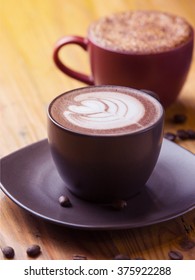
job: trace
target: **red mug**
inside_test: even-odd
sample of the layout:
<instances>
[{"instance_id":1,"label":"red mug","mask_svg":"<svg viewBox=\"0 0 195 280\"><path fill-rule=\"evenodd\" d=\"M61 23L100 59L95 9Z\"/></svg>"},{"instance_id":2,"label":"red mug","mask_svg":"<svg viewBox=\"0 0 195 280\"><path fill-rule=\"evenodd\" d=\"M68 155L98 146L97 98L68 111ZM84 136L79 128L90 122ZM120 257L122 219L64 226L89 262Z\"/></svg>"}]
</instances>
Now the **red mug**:
<instances>
[{"instance_id":1,"label":"red mug","mask_svg":"<svg viewBox=\"0 0 195 280\"><path fill-rule=\"evenodd\" d=\"M159 97L162 104L165 108L172 104L176 99L183 86L190 68L193 53L194 33L193 29L189 24L191 31L188 40L179 46L169 50L157 53L144 54L120 51L106 48L98 45L93 41L89 27L88 37L72 36L66 36L58 40L54 48L53 58L56 65L63 73L75 79L90 85L119 85L139 89L144 89L155 92ZM73 70L64 64L59 57L59 53L62 47L71 44L75 44L83 48L89 54L91 70L91 76Z\"/></svg>"}]
</instances>

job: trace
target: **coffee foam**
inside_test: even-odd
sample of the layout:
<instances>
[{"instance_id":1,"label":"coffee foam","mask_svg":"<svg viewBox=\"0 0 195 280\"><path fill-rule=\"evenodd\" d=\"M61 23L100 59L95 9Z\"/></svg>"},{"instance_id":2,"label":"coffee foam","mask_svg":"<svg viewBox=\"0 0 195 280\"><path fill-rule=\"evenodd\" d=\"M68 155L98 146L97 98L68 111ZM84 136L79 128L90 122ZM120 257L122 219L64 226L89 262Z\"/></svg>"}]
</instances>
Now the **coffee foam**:
<instances>
[{"instance_id":1,"label":"coffee foam","mask_svg":"<svg viewBox=\"0 0 195 280\"><path fill-rule=\"evenodd\" d=\"M112 89L112 87L108 88L100 87L99 89L91 87L67 93L54 100L51 107L51 115L58 123L64 127L77 132L88 134L110 135L111 134L124 134L137 131L146 128L154 123L159 118L160 112L160 105L151 97L134 90L128 91L117 91Z\"/></svg>"},{"instance_id":2,"label":"coffee foam","mask_svg":"<svg viewBox=\"0 0 195 280\"><path fill-rule=\"evenodd\" d=\"M102 47L117 51L139 53L157 53L167 51L179 46L188 41L191 34L191 29L188 23L181 17L159 11L138 11L128 11L114 14L101 18L92 24L89 30L90 39L98 45Z\"/></svg>"}]
</instances>

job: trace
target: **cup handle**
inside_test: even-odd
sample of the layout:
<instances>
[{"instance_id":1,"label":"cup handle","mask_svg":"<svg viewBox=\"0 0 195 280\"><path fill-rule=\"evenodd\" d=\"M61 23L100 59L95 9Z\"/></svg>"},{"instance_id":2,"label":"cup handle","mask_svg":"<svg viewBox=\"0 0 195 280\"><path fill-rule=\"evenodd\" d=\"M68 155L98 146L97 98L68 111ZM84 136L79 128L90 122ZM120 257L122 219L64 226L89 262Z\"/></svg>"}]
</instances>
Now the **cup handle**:
<instances>
[{"instance_id":1,"label":"cup handle","mask_svg":"<svg viewBox=\"0 0 195 280\"><path fill-rule=\"evenodd\" d=\"M56 45L54 47L53 55L53 59L56 65L62 72L75 79L85 83L89 85L94 85L94 82L93 77L87 75L80 72L76 71L73 70L68 67L60 60L59 53L62 47L69 44L75 44L79 46L85 50L86 51L87 51L88 45L88 39L83 37L77 36L66 36L57 41Z\"/></svg>"}]
</instances>

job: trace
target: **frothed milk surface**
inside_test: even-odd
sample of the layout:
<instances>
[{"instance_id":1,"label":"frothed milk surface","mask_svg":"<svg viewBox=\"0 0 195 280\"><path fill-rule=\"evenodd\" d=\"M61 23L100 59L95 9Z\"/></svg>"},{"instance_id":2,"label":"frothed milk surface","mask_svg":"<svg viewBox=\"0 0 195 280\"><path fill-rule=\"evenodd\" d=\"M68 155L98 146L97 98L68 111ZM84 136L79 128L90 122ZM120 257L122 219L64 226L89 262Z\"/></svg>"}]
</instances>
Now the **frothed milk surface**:
<instances>
[{"instance_id":1,"label":"frothed milk surface","mask_svg":"<svg viewBox=\"0 0 195 280\"><path fill-rule=\"evenodd\" d=\"M138 53L156 53L166 51L174 48L186 42L189 38L191 33L191 29L188 23L181 17L157 11L128 11L107 16L98 20L92 24L89 33L91 39L100 46L118 51L124 51Z\"/></svg>"},{"instance_id":2,"label":"frothed milk surface","mask_svg":"<svg viewBox=\"0 0 195 280\"><path fill-rule=\"evenodd\" d=\"M136 90L122 88L119 90L111 87L89 87L71 91L63 94L58 97L51 103L50 112L53 119L63 127L75 132L93 135L117 135L130 133L145 129L155 123L162 114L162 109L159 103L153 98Z\"/></svg>"}]
</instances>

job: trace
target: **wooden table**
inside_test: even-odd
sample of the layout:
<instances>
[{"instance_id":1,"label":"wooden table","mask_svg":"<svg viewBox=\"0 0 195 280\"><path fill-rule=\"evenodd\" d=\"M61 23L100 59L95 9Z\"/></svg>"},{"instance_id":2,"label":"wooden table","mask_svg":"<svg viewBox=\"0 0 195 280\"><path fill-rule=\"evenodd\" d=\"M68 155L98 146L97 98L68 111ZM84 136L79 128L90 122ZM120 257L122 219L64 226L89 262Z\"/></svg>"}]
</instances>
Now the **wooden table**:
<instances>
[{"instance_id":1,"label":"wooden table","mask_svg":"<svg viewBox=\"0 0 195 280\"><path fill-rule=\"evenodd\" d=\"M58 38L68 34L76 34L85 36L88 25L93 20L110 13L132 9L156 9L175 13L184 17L195 26L195 2L190 0L157 0L146 1L130 0L119 1L89 0L84 1L80 0L65 1L61 0L32 0L26 1L0 0L0 113L0 157L3 157L16 150L47 137L46 126L46 108L51 99L64 91L82 86L84 85L64 75L56 68L52 60L52 52L54 44ZM16 251L15 259L28 259L25 248L34 243L41 245L42 253L37 259L72 259L74 254L85 256L89 259L112 259L118 254L125 254L132 258L138 258L162 260L169 259L168 252L172 250L181 252L185 259L195 260L195 247L187 250L183 244L185 240L195 241L195 209L190 212L169 221L137 229L110 231L92 231L71 229L48 223L33 216L21 209L16 205L0 190L0 247L12 246ZM189 75L177 102L166 111L165 131L175 132L178 128L190 128L195 129L195 60L193 60ZM67 63L73 67L82 69L89 72L87 56L83 51L76 47L71 49L67 47L64 53ZM186 114L188 118L185 124L176 126L168 120L176 113ZM195 154L195 141L191 140L177 142L177 143ZM0 251L0 259L4 259L3 255Z\"/></svg>"}]
</instances>

